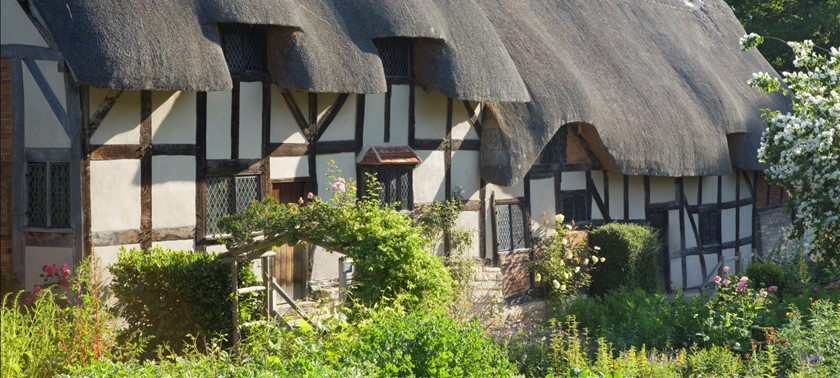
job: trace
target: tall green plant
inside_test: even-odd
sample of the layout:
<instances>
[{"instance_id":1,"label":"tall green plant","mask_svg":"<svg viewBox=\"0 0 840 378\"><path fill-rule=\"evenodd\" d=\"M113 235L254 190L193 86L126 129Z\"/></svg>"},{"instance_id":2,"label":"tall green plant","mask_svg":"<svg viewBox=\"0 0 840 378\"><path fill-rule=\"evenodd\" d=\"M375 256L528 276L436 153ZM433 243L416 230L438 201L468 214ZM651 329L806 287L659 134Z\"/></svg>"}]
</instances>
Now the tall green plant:
<instances>
[{"instance_id":1,"label":"tall green plant","mask_svg":"<svg viewBox=\"0 0 840 378\"><path fill-rule=\"evenodd\" d=\"M578 295L581 289L588 287L591 281L591 267L605 259L596 255L597 248L590 249L585 239L586 235L580 232L576 232L573 226L563 224L564 216L560 214L555 217L555 221L553 226L547 223L542 227L542 236L535 248L535 260L532 266L535 273L535 281L542 283L546 289L550 298L557 304L561 305Z\"/></svg>"},{"instance_id":2,"label":"tall green plant","mask_svg":"<svg viewBox=\"0 0 840 378\"><path fill-rule=\"evenodd\" d=\"M590 244L601 248L601 252L606 259L605 263L601 264L592 272L593 278L590 289L593 294L602 294L616 289L622 286L634 288L640 288L650 293L655 292L659 286L657 258L661 247L657 230L650 227L633 224L611 223L597 228L591 232L589 238Z\"/></svg>"}]
</instances>

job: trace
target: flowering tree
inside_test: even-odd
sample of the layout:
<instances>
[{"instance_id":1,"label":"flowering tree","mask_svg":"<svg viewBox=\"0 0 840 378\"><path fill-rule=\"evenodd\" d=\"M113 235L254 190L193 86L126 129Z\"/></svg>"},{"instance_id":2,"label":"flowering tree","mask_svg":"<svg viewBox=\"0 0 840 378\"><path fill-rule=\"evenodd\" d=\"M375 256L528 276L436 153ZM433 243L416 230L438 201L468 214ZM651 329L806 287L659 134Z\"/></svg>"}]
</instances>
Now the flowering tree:
<instances>
[{"instance_id":1,"label":"flowering tree","mask_svg":"<svg viewBox=\"0 0 840 378\"><path fill-rule=\"evenodd\" d=\"M763 135L758 154L760 161L770 164L766 174L770 183L782 186L790 196L789 206L796 211L797 217L794 221L791 237L804 240L806 250L814 260L824 259L834 264L840 264L840 50L834 46L823 55L816 52L812 41L787 42L795 54L793 64L799 71L783 73L784 90L780 81L763 72L754 74L748 84L767 93L781 90L786 96L790 91L792 102L792 112L784 114L777 110L765 110L764 116L768 123L768 128ZM763 42L763 37L750 33L741 39L741 50L747 50L755 47Z\"/></svg>"}]
</instances>

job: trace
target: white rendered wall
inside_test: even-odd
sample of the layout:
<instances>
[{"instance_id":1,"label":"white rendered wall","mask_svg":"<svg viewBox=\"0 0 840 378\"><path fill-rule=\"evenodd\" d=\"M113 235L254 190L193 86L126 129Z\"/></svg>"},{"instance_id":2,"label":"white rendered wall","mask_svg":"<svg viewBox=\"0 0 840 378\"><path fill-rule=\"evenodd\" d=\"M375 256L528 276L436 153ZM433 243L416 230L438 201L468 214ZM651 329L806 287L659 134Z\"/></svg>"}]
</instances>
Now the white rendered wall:
<instances>
[{"instance_id":1,"label":"white rendered wall","mask_svg":"<svg viewBox=\"0 0 840 378\"><path fill-rule=\"evenodd\" d=\"M531 220L532 230L536 230L546 220L553 225L555 214L555 207L554 178L548 178L546 179L539 179L531 180L530 185L530 192Z\"/></svg>"},{"instance_id":2,"label":"white rendered wall","mask_svg":"<svg viewBox=\"0 0 840 378\"><path fill-rule=\"evenodd\" d=\"M628 183L629 190L628 191L629 211L630 219L641 220L646 218L644 191L644 184L643 177L639 176L629 176Z\"/></svg>"},{"instance_id":3,"label":"white rendered wall","mask_svg":"<svg viewBox=\"0 0 840 378\"><path fill-rule=\"evenodd\" d=\"M271 86L271 108L270 131L270 141L273 143L283 142L288 143L307 143L300 130L300 128L296 122L282 95L279 91L276 86Z\"/></svg>"},{"instance_id":4,"label":"white rendered wall","mask_svg":"<svg viewBox=\"0 0 840 378\"><path fill-rule=\"evenodd\" d=\"M413 194L415 203L425 203L445 200L445 185L444 181L445 161L445 151L415 151L422 161L413 171Z\"/></svg>"},{"instance_id":5,"label":"white rendered wall","mask_svg":"<svg viewBox=\"0 0 840 378\"><path fill-rule=\"evenodd\" d=\"M596 190L603 202L605 199L605 195L602 171L591 171L591 175L594 186L595 192ZM593 193L591 201L591 219L603 219L605 218L597 204L594 198L595 198Z\"/></svg>"},{"instance_id":6,"label":"white rendered wall","mask_svg":"<svg viewBox=\"0 0 840 378\"><path fill-rule=\"evenodd\" d=\"M384 144L384 104L385 94L371 94L366 96L365 101L364 128L363 133L363 146L378 145Z\"/></svg>"},{"instance_id":7,"label":"white rendered wall","mask_svg":"<svg viewBox=\"0 0 840 378\"><path fill-rule=\"evenodd\" d=\"M700 185L700 179L703 177L685 177L683 180L683 189L686 200L689 205L698 205L698 193Z\"/></svg>"},{"instance_id":8,"label":"white rendered wall","mask_svg":"<svg viewBox=\"0 0 840 378\"><path fill-rule=\"evenodd\" d=\"M195 158L191 156L153 156L152 161L152 228L194 227L196 210L195 201Z\"/></svg>"},{"instance_id":9,"label":"white rendered wall","mask_svg":"<svg viewBox=\"0 0 840 378\"><path fill-rule=\"evenodd\" d=\"M451 174L451 181L453 192L459 188L463 190L463 196L465 200L479 200L480 180L479 172L480 166L479 151L464 151L454 151L452 155ZM442 171L436 175L442 175Z\"/></svg>"},{"instance_id":10,"label":"white rendered wall","mask_svg":"<svg viewBox=\"0 0 840 378\"><path fill-rule=\"evenodd\" d=\"M152 113L151 117L152 139L152 144L194 144L196 137L196 105L196 93L192 92L172 91L153 91L152 96Z\"/></svg>"},{"instance_id":11,"label":"white rendered wall","mask_svg":"<svg viewBox=\"0 0 840 378\"><path fill-rule=\"evenodd\" d=\"M25 64L22 69L23 73L24 107L25 137L25 146L29 148L70 148L70 141L59 120L55 115L46 99L45 95L35 81L28 68ZM38 61L36 63L45 78L49 86L61 105L62 110L66 108L64 81L63 74L58 71L58 62Z\"/></svg>"},{"instance_id":12,"label":"white rendered wall","mask_svg":"<svg viewBox=\"0 0 840 378\"><path fill-rule=\"evenodd\" d=\"M443 139L446 135L446 108L447 98L443 95L437 92L427 92L418 86L415 89L415 137L419 139Z\"/></svg>"},{"instance_id":13,"label":"white rendered wall","mask_svg":"<svg viewBox=\"0 0 840 378\"><path fill-rule=\"evenodd\" d=\"M24 290L32 290L34 285L44 285L44 280L41 276L43 266L55 264L59 267L64 263L73 268L73 248L68 248L28 246L25 249Z\"/></svg>"},{"instance_id":14,"label":"white rendered wall","mask_svg":"<svg viewBox=\"0 0 840 378\"><path fill-rule=\"evenodd\" d=\"M623 175L616 172L608 171L609 189L609 211L612 219L624 219L624 186Z\"/></svg>"},{"instance_id":15,"label":"white rendered wall","mask_svg":"<svg viewBox=\"0 0 840 378\"><path fill-rule=\"evenodd\" d=\"M586 177L585 172L581 171L573 171L569 172L562 172L561 183L561 191L576 190L582 190L586 189Z\"/></svg>"},{"instance_id":16,"label":"white rendered wall","mask_svg":"<svg viewBox=\"0 0 840 378\"><path fill-rule=\"evenodd\" d=\"M258 159L262 158L262 146L261 142L262 138L262 88L263 84L260 82L240 82L239 113L239 159Z\"/></svg>"},{"instance_id":17,"label":"white rendered wall","mask_svg":"<svg viewBox=\"0 0 840 378\"><path fill-rule=\"evenodd\" d=\"M0 0L0 44L18 44L48 47L46 43L35 28L19 4L14 0Z\"/></svg>"},{"instance_id":18,"label":"white rendered wall","mask_svg":"<svg viewBox=\"0 0 840 378\"><path fill-rule=\"evenodd\" d=\"M658 203L662 203L676 200L676 192L675 179L670 177L660 177L650 176L650 202L653 204Z\"/></svg>"},{"instance_id":19,"label":"white rendered wall","mask_svg":"<svg viewBox=\"0 0 840 378\"><path fill-rule=\"evenodd\" d=\"M116 101L91 138L90 144L139 144L141 119L140 108L140 91L124 91ZM109 90L90 88L89 93L90 106L89 113L92 116L97 110L101 102L107 94Z\"/></svg>"},{"instance_id":20,"label":"white rendered wall","mask_svg":"<svg viewBox=\"0 0 840 378\"><path fill-rule=\"evenodd\" d=\"M309 176L308 167L308 161L306 156L296 156L292 157L271 157L269 162L270 168L269 174L271 180L284 179L303 178Z\"/></svg>"},{"instance_id":21,"label":"white rendered wall","mask_svg":"<svg viewBox=\"0 0 840 378\"><path fill-rule=\"evenodd\" d=\"M207 159L231 159L231 92L207 92L207 112L206 153Z\"/></svg>"},{"instance_id":22,"label":"white rendered wall","mask_svg":"<svg viewBox=\"0 0 840 378\"><path fill-rule=\"evenodd\" d=\"M322 141L338 141L355 140L355 128L356 102L357 98L355 94L350 94L340 110L320 139ZM319 106L321 103L321 99L319 96Z\"/></svg>"},{"instance_id":23,"label":"white rendered wall","mask_svg":"<svg viewBox=\"0 0 840 378\"><path fill-rule=\"evenodd\" d=\"M513 186L502 186L490 183L487 183L485 190L486 197L488 201L490 197L491 193L495 193L495 200L510 199L524 197L524 180L520 180L518 183Z\"/></svg>"},{"instance_id":24,"label":"white rendered wall","mask_svg":"<svg viewBox=\"0 0 840 378\"><path fill-rule=\"evenodd\" d=\"M129 245L117 246L94 246L93 250L93 254L97 257L99 265L99 269L101 269L103 276L103 283L106 284L110 282L112 276L109 270L110 266L118 262L118 257L121 250L123 247L127 250L136 249L140 248L139 244L127 244Z\"/></svg>"},{"instance_id":25,"label":"white rendered wall","mask_svg":"<svg viewBox=\"0 0 840 378\"><path fill-rule=\"evenodd\" d=\"M348 180L356 178L356 157L354 153L342 153L338 154L334 154L318 155L316 159L317 166L316 170L318 185L318 195L327 200L333 198L333 193L326 189L331 185L327 176L328 170L328 162L331 160L335 161L335 165L340 171L337 175Z\"/></svg>"},{"instance_id":26,"label":"white rendered wall","mask_svg":"<svg viewBox=\"0 0 840 378\"><path fill-rule=\"evenodd\" d=\"M177 251L190 251L194 250L194 241L191 239L187 240L181 240L161 241L153 242L151 246Z\"/></svg>"},{"instance_id":27,"label":"white rendered wall","mask_svg":"<svg viewBox=\"0 0 840 378\"><path fill-rule=\"evenodd\" d=\"M725 243L726 242L735 241L735 225L737 208L732 208L730 209L721 209L721 241Z\"/></svg>"},{"instance_id":28,"label":"white rendered wall","mask_svg":"<svg viewBox=\"0 0 840 378\"><path fill-rule=\"evenodd\" d=\"M391 93L390 125L389 126L390 138L387 144L396 145L408 145L408 111L410 86L406 85L393 85Z\"/></svg>"},{"instance_id":29,"label":"white rendered wall","mask_svg":"<svg viewBox=\"0 0 840 378\"><path fill-rule=\"evenodd\" d=\"M92 232L109 231L134 230L140 228L140 160L113 160L109 161L90 161L91 228Z\"/></svg>"},{"instance_id":30,"label":"white rendered wall","mask_svg":"<svg viewBox=\"0 0 840 378\"><path fill-rule=\"evenodd\" d=\"M478 140L479 138L469 121L470 118L462 101L455 99L453 102L452 129L452 138L457 140L460 139ZM478 114L478 108L477 103L473 103L473 110L474 114Z\"/></svg>"}]
</instances>

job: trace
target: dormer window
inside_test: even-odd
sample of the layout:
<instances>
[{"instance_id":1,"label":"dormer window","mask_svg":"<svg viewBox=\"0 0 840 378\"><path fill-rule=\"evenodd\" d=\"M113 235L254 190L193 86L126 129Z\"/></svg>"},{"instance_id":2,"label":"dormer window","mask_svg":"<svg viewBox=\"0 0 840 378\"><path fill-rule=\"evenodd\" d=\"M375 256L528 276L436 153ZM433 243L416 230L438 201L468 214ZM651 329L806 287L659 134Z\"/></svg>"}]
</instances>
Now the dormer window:
<instances>
[{"instance_id":1,"label":"dormer window","mask_svg":"<svg viewBox=\"0 0 840 378\"><path fill-rule=\"evenodd\" d=\"M539 164L556 165L562 165L566 163L567 137L567 126L562 126L557 132L551 140L544 148L540 156Z\"/></svg>"},{"instance_id":2,"label":"dormer window","mask_svg":"<svg viewBox=\"0 0 840 378\"><path fill-rule=\"evenodd\" d=\"M386 78L390 81L393 80L411 80L413 76L412 58L413 42L412 38L396 37L390 38L382 38L374 39L374 43L378 50L380 58L382 62Z\"/></svg>"},{"instance_id":3,"label":"dormer window","mask_svg":"<svg viewBox=\"0 0 840 378\"><path fill-rule=\"evenodd\" d=\"M232 24L220 24L219 28L221 39L223 52L231 74L263 74L267 73L266 57L266 28L262 25Z\"/></svg>"}]
</instances>

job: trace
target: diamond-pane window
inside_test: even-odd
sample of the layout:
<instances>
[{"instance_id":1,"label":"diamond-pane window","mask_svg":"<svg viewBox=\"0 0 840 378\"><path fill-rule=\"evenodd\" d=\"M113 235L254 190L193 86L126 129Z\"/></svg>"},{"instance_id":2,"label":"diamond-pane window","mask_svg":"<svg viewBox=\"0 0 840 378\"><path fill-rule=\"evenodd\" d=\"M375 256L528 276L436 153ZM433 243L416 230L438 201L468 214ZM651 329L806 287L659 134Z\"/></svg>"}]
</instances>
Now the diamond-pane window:
<instances>
[{"instance_id":1,"label":"diamond-pane window","mask_svg":"<svg viewBox=\"0 0 840 378\"><path fill-rule=\"evenodd\" d=\"M567 126L562 126L550 141L544 148L540 156L539 164L556 164L561 165L566 163L567 135Z\"/></svg>"},{"instance_id":2,"label":"diamond-pane window","mask_svg":"<svg viewBox=\"0 0 840 378\"><path fill-rule=\"evenodd\" d=\"M497 241L499 251L512 251L518 249L526 248L524 224L524 217L521 204L496 204L496 215Z\"/></svg>"},{"instance_id":3,"label":"diamond-pane window","mask_svg":"<svg viewBox=\"0 0 840 378\"><path fill-rule=\"evenodd\" d=\"M715 209L711 209L707 210L701 210L700 215L700 229L701 243L704 245L715 245L721 243L720 213Z\"/></svg>"},{"instance_id":4,"label":"diamond-pane window","mask_svg":"<svg viewBox=\"0 0 840 378\"><path fill-rule=\"evenodd\" d=\"M28 226L51 227L69 227L70 223L69 185L70 173L69 163L43 162L28 162L27 167L27 222Z\"/></svg>"},{"instance_id":5,"label":"diamond-pane window","mask_svg":"<svg viewBox=\"0 0 840 378\"><path fill-rule=\"evenodd\" d=\"M382 185L382 190L380 193L380 199L383 204L389 204L398 203L397 210L413 210L412 169L404 167L399 168L393 167L369 167L363 168L363 173L371 173L376 176L377 181ZM362 189L363 193L367 190L363 182Z\"/></svg>"},{"instance_id":6,"label":"diamond-pane window","mask_svg":"<svg viewBox=\"0 0 840 378\"><path fill-rule=\"evenodd\" d=\"M396 78L409 79L413 76L412 71L411 57L413 44L411 38L395 37L390 38L384 38L374 39L374 43L378 50L380 58L382 62L386 78Z\"/></svg>"},{"instance_id":7,"label":"diamond-pane window","mask_svg":"<svg viewBox=\"0 0 840 378\"><path fill-rule=\"evenodd\" d=\"M556 209L557 213L564 215L565 219L569 222L573 220L577 223L586 222L590 221L589 206L588 207L589 197L586 190L579 190L575 191L562 191L559 195L558 208Z\"/></svg>"},{"instance_id":8,"label":"diamond-pane window","mask_svg":"<svg viewBox=\"0 0 840 378\"><path fill-rule=\"evenodd\" d=\"M266 58L266 28L261 25L233 24L220 24L219 29L221 36L223 52L231 73L263 73L267 72Z\"/></svg>"},{"instance_id":9,"label":"diamond-pane window","mask_svg":"<svg viewBox=\"0 0 840 378\"><path fill-rule=\"evenodd\" d=\"M207 214L206 235L213 235L220 234L218 227L218 220L225 215L239 212L244 210L251 201L256 201L260 199L260 176L238 176L234 177L226 176L221 176L217 177L208 177L206 187Z\"/></svg>"}]
</instances>

